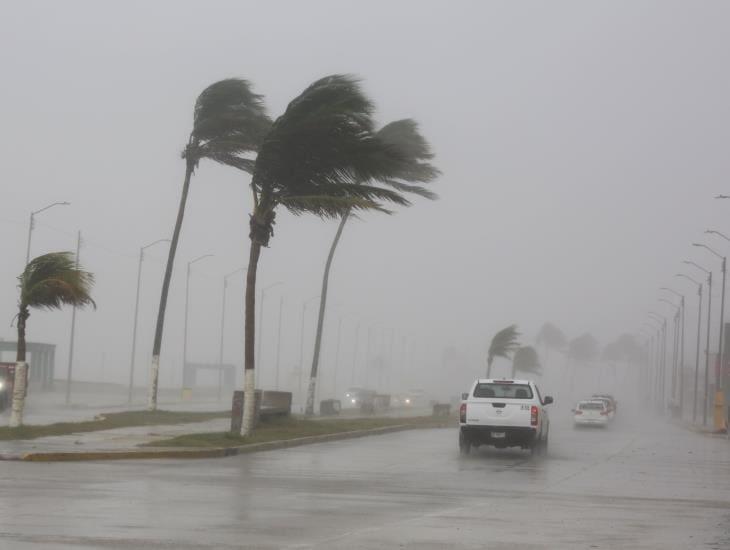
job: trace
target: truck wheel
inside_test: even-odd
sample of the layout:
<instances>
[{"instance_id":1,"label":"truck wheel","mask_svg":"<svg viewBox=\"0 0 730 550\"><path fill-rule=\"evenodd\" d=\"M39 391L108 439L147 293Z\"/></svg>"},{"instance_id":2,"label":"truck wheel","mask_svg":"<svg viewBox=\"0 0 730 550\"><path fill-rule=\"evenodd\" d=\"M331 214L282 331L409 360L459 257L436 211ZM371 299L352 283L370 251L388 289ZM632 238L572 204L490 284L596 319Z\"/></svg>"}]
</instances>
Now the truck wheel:
<instances>
[{"instance_id":1,"label":"truck wheel","mask_svg":"<svg viewBox=\"0 0 730 550\"><path fill-rule=\"evenodd\" d=\"M460 432L459 437L459 449L461 456L465 456L470 454L471 446L471 442L466 438L462 432Z\"/></svg>"}]
</instances>

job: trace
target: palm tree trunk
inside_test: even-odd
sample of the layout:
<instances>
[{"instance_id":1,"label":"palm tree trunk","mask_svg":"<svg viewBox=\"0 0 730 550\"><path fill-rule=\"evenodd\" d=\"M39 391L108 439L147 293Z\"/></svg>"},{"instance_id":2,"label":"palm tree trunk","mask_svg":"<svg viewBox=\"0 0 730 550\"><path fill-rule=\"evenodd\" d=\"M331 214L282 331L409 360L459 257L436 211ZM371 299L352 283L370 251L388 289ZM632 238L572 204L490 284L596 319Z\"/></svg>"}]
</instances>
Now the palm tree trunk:
<instances>
[{"instance_id":1,"label":"palm tree trunk","mask_svg":"<svg viewBox=\"0 0 730 550\"><path fill-rule=\"evenodd\" d=\"M244 342L245 346L244 361L244 399L243 416L241 428L241 435L246 436L250 435L253 431L255 419L255 303L257 268L261 249L261 244L252 234L249 262L247 270L245 301L245 329Z\"/></svg>"},{"instance_id":2,"label":"palm tree trunk","mask_svg":"<svg viewBox=\"0 0 730 550\"><path fill-rule=\"evenodd\" d=\"M14 376L14 381L12 401L12 407L10 423L10 427L18 427L22 425L23 421L23 413L25 401L27 376L26 351L26 322L29 315L29 311L25 306L21 306L18 318L18 334L16 364Z\"/></svg>"},{"instance_id":3,"label":"palm tree trunk","mask_svg":"<svg viewBox=\"0 0 730 550\"><path fill-rule=\"evenodd\" d=\"M317 328L313 355L313 359L308 387L305 413L308 417L314 414L314 402L318 369L318 365L320 353L327 297L329 274L334 254L338 244L345 225L350 215L350 210L343 215L330 249L326 263L323 277ZM337 365L333 366L336 370Z\"/></svg>"},{"instance_id":4,"label":"palm tree trunk","mask_svg":"<svg viewBox=\"0 0 730 550\"><path fill-rule=\"evenodd\" d=\"M193 159L187 158L185 178L175 226L169 249L167 264L163 282L154 339L150 375L150 381L148 397L148 410L157 410L157 405L160 359L161 346L167 302L174 261L182 224L192 175L196 164Z\"/></svg>"},{"instance_id":5,"label":"palm tree trunk","mask_svg":"<svg viewBox=\"0 0 730 550\"><path fill-rule=\"evenodd\" d=\"M490 357L487 362L487 370L486 377L487 379L491 378L491 370L493 359Z\"/></svg>"}]
</instances>

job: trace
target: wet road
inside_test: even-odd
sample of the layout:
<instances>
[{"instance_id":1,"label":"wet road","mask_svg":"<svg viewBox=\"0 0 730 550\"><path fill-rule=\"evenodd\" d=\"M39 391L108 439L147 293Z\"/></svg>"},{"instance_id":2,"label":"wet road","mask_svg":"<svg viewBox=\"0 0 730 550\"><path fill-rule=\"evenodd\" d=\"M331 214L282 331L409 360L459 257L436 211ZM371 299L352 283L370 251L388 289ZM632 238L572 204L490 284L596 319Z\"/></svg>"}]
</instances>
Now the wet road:
<instances>
[{"instance_id":1,"label":"wet road","mask_svg":"<svg viewBox=\"0 0 730 550\"><path fill-rule=\"evenodd\" d=\"M601 548L654 549L730 548L730 443L726 439L693 433L662 424L638 428L623 417L610 430L573 430L567 422L553 419L549 456L537 460L517 451L480 450L464 460L457 455L455 429L414 431L210 461L179 461L46 464L0 463L0 548L26 549L101 548L293 548L357 549L364 548L460 549Z\"/></svg>"}]
</instances>

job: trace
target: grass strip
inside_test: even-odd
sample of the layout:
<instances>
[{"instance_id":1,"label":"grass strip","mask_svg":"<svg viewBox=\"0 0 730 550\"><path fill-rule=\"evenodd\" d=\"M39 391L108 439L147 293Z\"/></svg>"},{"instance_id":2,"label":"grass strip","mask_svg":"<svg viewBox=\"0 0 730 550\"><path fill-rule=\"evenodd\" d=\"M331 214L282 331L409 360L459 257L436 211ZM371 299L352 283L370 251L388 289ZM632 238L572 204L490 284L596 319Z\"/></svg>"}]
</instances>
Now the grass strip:
<instances>
[{"instance_id":1,"label":"grass strip","mask_svg":"<svg viewBox=\"0 0 730 550\"><path fill-rule=\"evenodd\" d=\"M392 418L319 419L314 420L298 417L285 417L267 419L262 421L251 436L245 437L227 432L193 433L147 443L142 446L151 447L221 448L292 439L311 436L332 434L400 425L406 425L416 427L442 427L455 424L453 420L428 416L416 417Z\"/></svg>"},{"instance_id":2,"label":"grass strip","mask_svg":"<svg viewBox=\"0 0 730 550\"><path fill-rule=\"evenodd\" d=\"M64 422L45 425L26 425L16 428L0 427L0 441L7 440L25 440L51 436L58 436L129 427L157 425L169 425L201 422L221 418L230 418L230 411L206 412L193 412L156 410L158 411L129 411L103 414L93 420L76 422Z\"/></svg>"}]
</instances>

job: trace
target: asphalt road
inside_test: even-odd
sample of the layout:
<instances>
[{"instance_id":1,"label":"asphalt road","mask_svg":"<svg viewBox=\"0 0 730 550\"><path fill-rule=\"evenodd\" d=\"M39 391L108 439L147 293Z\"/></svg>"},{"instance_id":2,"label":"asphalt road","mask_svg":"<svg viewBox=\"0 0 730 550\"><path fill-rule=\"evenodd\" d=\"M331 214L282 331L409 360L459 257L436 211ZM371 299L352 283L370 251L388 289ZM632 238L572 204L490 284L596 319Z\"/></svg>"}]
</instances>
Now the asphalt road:
<instances>
[{"instance_id":1,"label":"asphalt road","mask_svg":"<svg viewBox=\"0 0 730 550\"><path fill-rule=\"evenodd\" d=\"M546 548L709 549L730 548L730 443L725 438L693 433L656 422L641 427L625 413L610 430L573 430L566 417L554 418L548 457L534 460L521 451L480 450L465 459L458 456L456 429L421 430L209 461L152 461L52 464L0 463L0 549L115 548L191 549L206 548L306 548L519 549Z\"/></svg>"}]
</instances>

